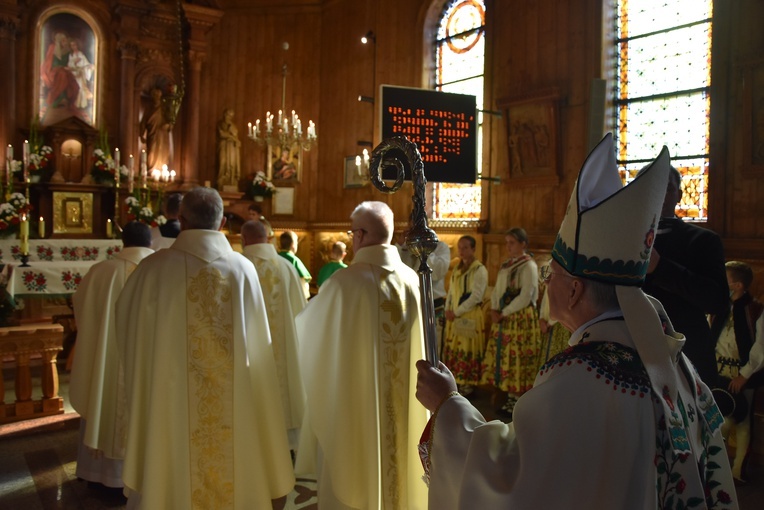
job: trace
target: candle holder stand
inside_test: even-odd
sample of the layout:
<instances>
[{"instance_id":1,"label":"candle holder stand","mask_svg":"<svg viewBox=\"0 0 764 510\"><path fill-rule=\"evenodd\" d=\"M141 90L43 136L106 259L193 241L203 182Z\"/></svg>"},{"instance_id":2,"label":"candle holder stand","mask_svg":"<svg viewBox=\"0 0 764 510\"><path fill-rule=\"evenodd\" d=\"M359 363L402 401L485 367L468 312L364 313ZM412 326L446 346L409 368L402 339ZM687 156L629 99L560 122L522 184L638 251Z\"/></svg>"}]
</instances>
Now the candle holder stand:
<instances>
[{"instance_id":1,"label":"candle holder stand","mask_svg":"<svg viewBox=\"0 0 764 510\"><path fill-rule=\"evenodd\" d=\"M20 259L22 263L20 266L21 267L31 267L28 263L29 259L29 255L28 253L26 254L21 254Z\"/></svg>"}]
</instances>

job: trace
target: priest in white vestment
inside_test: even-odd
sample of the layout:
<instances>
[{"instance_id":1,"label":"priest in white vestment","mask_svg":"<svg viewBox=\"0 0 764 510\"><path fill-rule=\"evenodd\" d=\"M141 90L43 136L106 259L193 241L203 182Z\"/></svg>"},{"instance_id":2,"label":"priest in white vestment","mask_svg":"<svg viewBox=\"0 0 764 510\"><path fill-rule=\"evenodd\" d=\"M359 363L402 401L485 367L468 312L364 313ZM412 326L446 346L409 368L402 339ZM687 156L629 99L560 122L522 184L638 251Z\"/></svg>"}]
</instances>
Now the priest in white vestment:
<instances>
[{"instance_id":1,"label":"priest in white vestment","mask_svg":"<svg viewBox=\"0 0 764 510\"><path fill-rule=\"evenodd\" d=\"M304 410L304 395L298 361L298 345L295 318L305 307L307 302L304 296L300 279L294 267L284 258L278 254L274 246L268 242L268 226L259 221L248 221L241 226L241 237L244 256L253 262L257 272L264 298L279 384L279 390L291 449L296 451Z\"/></svg>"},{"instance_id":2,"label":"priest in white vestment","mask_svg":"<svg viewBox=\"0 0 764 510\"><path fill-rule=\"evenodd\" d=\"M548 284L550 315L572 331L569 348L543 364L532 388L517 400L511 424L489 422L457 392L453 377L442 363L439 371L420 360L417 396L434 414L422 447L430 479L429 506L440 510L483 508L541 509L624 509L643 510L689 508L737 509L736 493L720 431L722 418L710 392L681 350L686 338L675 332L660 303L642 292L669 173L668 150L664 147L659 157L624 188L618 174L612 137L609 133L585 161L552 251L552 264L543 268L540 275Z\"/></svg>"},{"instance_id":3,"label":"priest in white vestment","mask_svg":"<svg viewBox=\"0 0 764 510\"><path fill-rule=\"evenodd\" d=\"M417 454L418 436L427 421L427 412L415 400L415 361L425 355L419 300L418 278L415 272L402 263L396 247L390 244L393 232L393 212L383 202L364 202L351 214L354 257L349 267L336 273L322 285L321 291L296 319L300 346L299 357L307 398L306 407L296 465L297 474L316 474L318 478L318 505L320 509L403 509L414 510L427 508L427 489L422 479L422 467Z\"/></svg>"},{"instance_id":4,"label":"priest in white vestment","mask_svg":"<svg viewBox=\"0 0 764 510\"><path fill-rule=\"evenodd\" d=\"M116 339L114 306L126 282L141 260L152 253L150 228L145 224L133 221L125 225L122 233L123 249L111 259L100 262L90 268L72 298L77 330L76 349L72 366L69 387L69 398L72 406L81 416L76 474L78 478L112 487L122 487L122 460L124 456L125 428L125 407L124 376L119 357Z\"/></svg>"},{"instance_id":5,"label":"priest in white vestment","mask_svg":"<svg viewBox=\"0 0 764 510\"><path fill-rule=\"evenodd\" d=\"M220 229L224 224L222 200L215 189L198 187L184 195L180 217L182 231L172 246L145 259L127 283L116 305L118 340L124 363L128 406L128 429L123 476L129 508L162 509L270 509L272 501L287 496L295 484L283 416L276 373L263 297L253 264L234 250Z\"/></svg>"}]
</instances>

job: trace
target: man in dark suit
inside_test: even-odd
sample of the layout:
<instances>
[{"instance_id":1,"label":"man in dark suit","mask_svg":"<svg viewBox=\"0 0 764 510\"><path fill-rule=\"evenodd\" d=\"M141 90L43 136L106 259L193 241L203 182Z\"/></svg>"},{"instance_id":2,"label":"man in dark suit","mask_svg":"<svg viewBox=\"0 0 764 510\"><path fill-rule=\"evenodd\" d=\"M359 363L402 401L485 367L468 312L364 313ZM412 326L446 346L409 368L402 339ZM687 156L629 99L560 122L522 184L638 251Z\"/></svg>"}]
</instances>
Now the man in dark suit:
<instances>
[{"instance_id":1,"label":"man in dark suit","mask_svg":"<svg viewBox=\"0 0 764 510\"><path fill-rule=\"evenodd\" d=\"M180 223L178 218L183 195L180 193L173 193L167 197L165 208L165 216L168 222L158 227L163 238L177 238L180 231Z\"/></svg>"},{"instance_id":2,"label":"man in dark suit","mask_svg":"<svg viewBox=\"0 0 764 510\"><path fill-rule=\"evenodd\" d=\"M682 197L680 173L672 166L670 176L646 279L642 290L660 300L673 324L675 330L685 335L686 341L683 351L695 366L702 380L709 386L713 386L717 376L714 344L705 314L724 314L727 310L729 298L722 241L716 233L683 221L675 216L675 209Z\"/></svg>"}]
</instances>

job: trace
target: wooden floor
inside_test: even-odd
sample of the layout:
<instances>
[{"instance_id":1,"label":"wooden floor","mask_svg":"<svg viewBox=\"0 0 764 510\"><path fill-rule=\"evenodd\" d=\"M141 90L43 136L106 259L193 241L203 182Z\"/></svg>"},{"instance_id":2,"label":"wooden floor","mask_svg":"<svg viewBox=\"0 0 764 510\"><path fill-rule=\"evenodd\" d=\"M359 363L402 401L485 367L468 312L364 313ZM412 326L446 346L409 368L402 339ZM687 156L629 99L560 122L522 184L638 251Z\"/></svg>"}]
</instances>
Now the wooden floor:
<instances>
[{"instance_id":1,"label":"wooden floor","mask_svg":"<svg viewBox=\"0 0 764 510\"><path fill-rule=\"evenodd\" d=\"M124 508L125 501L119 492L79 481L74 475L79 421L77 414L69 414L35 420L22 424L0 426L0 509L46 510L51 509L117 509ZM764 466L754 466L748 484L737 488L741 510L761 510L764 506ZM317 498L314 481L301 479L289 497L287 509L315 509ZM495 409L500 402L491 402L496 399L488 388L477 388L471 399L487 419L508 419L496 413ZM66 395L66 376L64 379L62 394Z\"/></svg>"}]
</instances>

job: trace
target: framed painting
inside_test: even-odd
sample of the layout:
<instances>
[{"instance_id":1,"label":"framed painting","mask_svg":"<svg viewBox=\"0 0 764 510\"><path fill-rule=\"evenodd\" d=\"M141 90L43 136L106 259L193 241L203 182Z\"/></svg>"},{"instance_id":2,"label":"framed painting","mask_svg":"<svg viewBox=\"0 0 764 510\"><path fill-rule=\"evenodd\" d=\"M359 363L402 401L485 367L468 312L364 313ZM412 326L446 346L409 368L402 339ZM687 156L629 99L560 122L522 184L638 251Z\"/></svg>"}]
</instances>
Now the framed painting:
<instances>
[{"instance_id":1,"label":"framed painting","mask_svg":"<svg viewBox=\"0 0 764 510\"><path fill-rule=\"evenodd\" d=\"M553 185L559 183L558 161L559 145L558 138L559 134L558 107L559 95L555 90L542 93L519 97L501 99L496 103L505 113L506 123L510 177L517 184L526 184L530 185L547 184Z\"/></svg>"},{"instance_id":2,"label":"framed painting","mask_svg":"<svg viewBox=\"0 0 764 510\"><path fill-rule=\"evenodd\" d=\"M93 197L92 193L79 192L53 192L53 234L91 234L93 231Z\"/></svg>"},{"instance_id":3,"label":"framed painting","mask_svg":"<svg viewBox=\"0 0 764 510\"><path fill-rule=\"evenodd\" d=\"M344 160L344 188L359 188L365 186L370 182L368 179L368 170L364 172L364 170L356 164L356 156L347 156Z\"/></svg>"},{"instance_id":4,"label":"framed painting","mask_svg":"<svg viewBox=\"0 0 764 510\"><path fill-rule=\"evenodd\" d=\"M296 183L300 181L302 166L302 151L299 143L295 143L290 146L268 146L268 159L267 164L268 172L268 176L273 182L282 185L290 183Z\"/></svg>"},{"instance_id":5,"label":"framed painting","mask_svg":"<svg viewBox=\"0 0 764 510\"><path fill-rule=\"evenodd\" d=\"M98 37L89 23L83 18L72 12L53 12L41 22L38 34L38 46L37 59L35 68L38 74L38 111L41 126L48 126L70 117L76 117L95 127L98 102L97 96L99 75L98 48Z\"/></svg>"}]
</instances>

